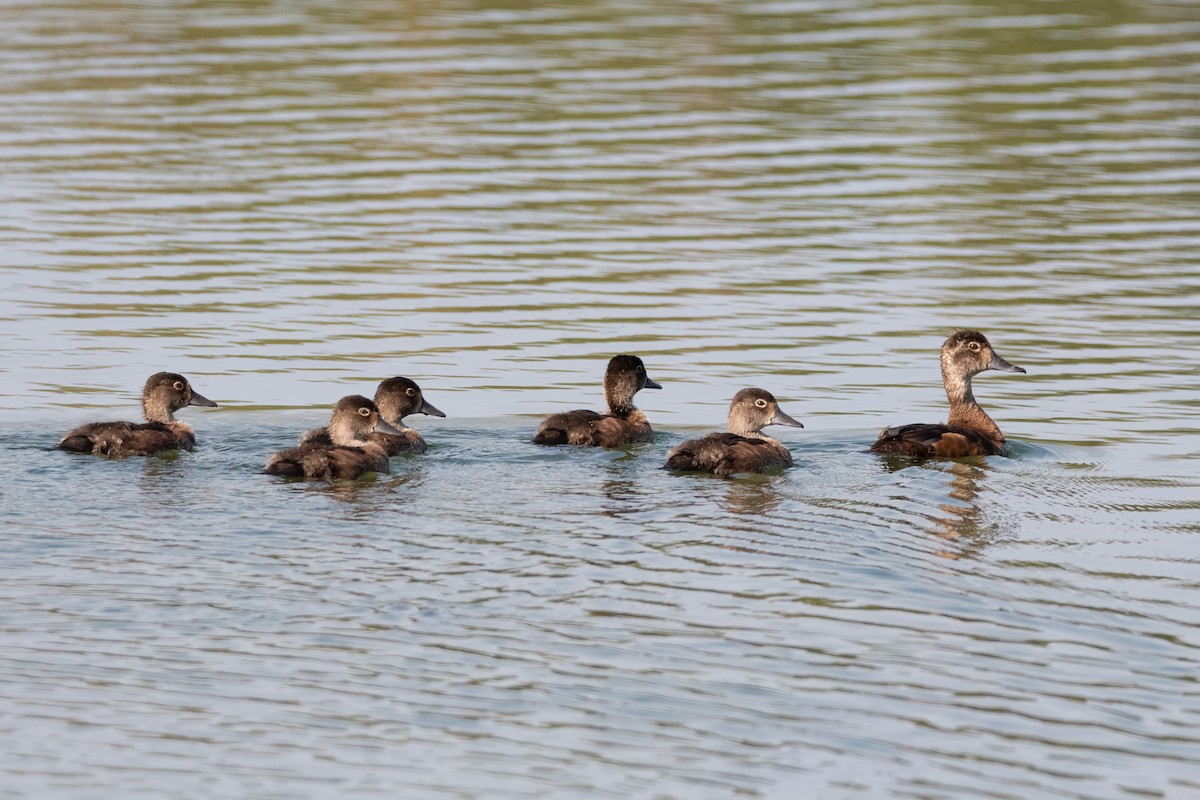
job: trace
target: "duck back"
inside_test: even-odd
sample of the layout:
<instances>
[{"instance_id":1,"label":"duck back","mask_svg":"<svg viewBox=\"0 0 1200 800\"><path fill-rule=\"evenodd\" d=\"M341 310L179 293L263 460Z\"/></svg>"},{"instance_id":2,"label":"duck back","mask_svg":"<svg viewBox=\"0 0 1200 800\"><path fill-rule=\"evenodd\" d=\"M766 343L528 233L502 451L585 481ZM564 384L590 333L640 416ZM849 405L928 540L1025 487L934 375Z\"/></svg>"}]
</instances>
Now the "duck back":
<instances>
[{"instance_id":1,"label":"duck back","mask_svg":"<svg viewBox=\"0 0 1200 800\"><path fill-rule=\"evenodd\" d=\"M582 409L553 415L545 420L536 431L533 440L536 444L549 445L573 444L614 448L629 443L653 441L653 432L644 416L637 410L626 419Z\"/></svg>"},{"instance_id":2,"label":"duck back","mask_svg":"<svg viewBox=\"0 0 1200 800\"><path fill-rule=\"evenodd\" d=\"M378 433L368 434L367 439L380 445L389 456L405 453L420 454L426 452L427 444L423 437L414 429L406 428L401 435ZM331 446L333 441L327 426L306 432L301 438L300 442L302 446L307 444Z\"/></svg>"},{"instance_id":3,"label":"duck back","mask_svg":"<svg viewBox=\"0 0 1200 800\"><path fill-rule=\"evenodd\" d=\"M726 476L741 473L758 473L783 469L792 466L793 460L787 448L774 439L745 437L732 433L713 433L701 438L686 441L671 451L664 466L667 470L685 472L706 472L721 476Z\"/></svg>"},{"instance_id":4,"label":"duck back","mask_svg":"<svg viewBox=\"0 0 1200 800\"><path fill-rule=\"evenodd\" d=\"M988 455L1007 455L1007 449L1003 442L995 442L982 432L967 428L938 424L908 424L884 429L869 450L880 453L912 456L916 458L939 458L950 459Z\"/></svg>"},{"instance_id":5,"label":"duck back","mask_svg":"<svg viewBox=\"0 0 1200 800\"><path fill-rule=\"evenodd\" d=\"M97 454L111 456L152 455L173 450L195 450L195 435L190 427L181 422L161 423L102 422L85 424L74 429L64 436L55 448L66 451Z\"/></svg>"},{"instance_id":6,"label":"duck back","mask_svg":"<svg viewBox=\"0 0 1200 800\"><path fill-rule=\"evenodd\" d=\"M364 448L342 446L309 442L303 445L282 451L272 456L266 464L265 473L276 476L330 480L352 480L370 472L389 472L388 456L383 449L374 443Z\"/></svg>"}]
</instances>

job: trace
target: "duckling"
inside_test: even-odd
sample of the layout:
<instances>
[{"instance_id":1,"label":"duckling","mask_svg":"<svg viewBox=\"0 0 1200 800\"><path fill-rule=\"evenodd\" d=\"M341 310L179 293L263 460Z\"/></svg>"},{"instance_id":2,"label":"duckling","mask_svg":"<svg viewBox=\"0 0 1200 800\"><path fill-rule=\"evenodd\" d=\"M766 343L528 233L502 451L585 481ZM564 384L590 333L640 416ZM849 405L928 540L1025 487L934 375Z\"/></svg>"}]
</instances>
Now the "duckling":
<instances>
[{"instance_id":1,"label":"duckling","mask_svg":"<svg viewBox=\"0 0 1200 800\"><path fill-rule=\"evenodd\" d=\"M653 441L653 433L644 414L633 405L634 395L643 388L662 389L661 385L650 379L640 358L630 355L617 355L609 361L604 380L604 392L609 411L607 415L588 410L576 410L553 415L541 423L534 436L534 443L545 445L575 444L614 448L626 443Z\"/></svg>"},{"instance_id":2,"label":"duckling","mask_svg":"<svg viewBox=\"0 0 1200 800\"><path fill-rule=\"evenodd\" d=\"M908 455L923 459L931 458L950 459L982 455L1008 455L1005 438L996 424L974 399L971 378L987 369L1026 374L1025 368L1013 365L995 352L986 337L978 331L958 330L946 339L941 350L941 367L944 385L951 408L947 424L914 424L885 428L870 449L879 453Z\"/></svg>"},{"instance_id":3,"label":"duckling","mask_svg":"<svg viewBox=\"0 0 1200 800\"><path fill-rule=\"evenodd\" d=\"M722 476L743 473L758 473L783 469L792 466L793 462L790 452L782 443L760 432L765 426L772 424L803 428L803 424L783 412L772 394L760 388L744 388L735 395L731 403L728 416L729 433L713 433L701 438L686 441L669 452L664 468L671 471L707 472Z\"/></svg>"},{"instance_id":4,"label":"duckling","mask_svg":"<svg viewBox=\"0 0 1200 800\"><path fill-rule=\"evenodd\" d=\"M389 472L388 456L384 446L368 438L371 433L400 434L397 430L382 419L375 403L364 397L355 395L342 398L335 407L328 427L331 439L329 443L308 443L276 453L267 462L264 470L266 474L288 477L299 477L329 480L355 479L369 472Z\"/></svg>"},{"instance_id":5,"label":"duckling","mask_svg":"<svg viewBox=\"0 0 1200 800\"><path fill-rule=\"evenodd\" d=\"M142 394L142 407L147 423L121 422L105 422L85 424L74 429L64 436L55 447L66 451L114 456L151 455L167 451L182 449L192 451L195 445L194 431L187 423L174 419L174 413L187 406L217 407L216 403L195 392L186 378L176 373L160 372L149 377L144 386Z\"/></svg>"},{"instance_id":6,"label":"duckling","mask_svg":"<svg viewBox=\"0 0 1200 800\"><path fill-rule=\"evenodd\" d=\"M386 422L398 430L398 434L370 433L367 438L382 445L390 456L405 452L418 454L426 452L427 445L420 433L404 424L403 418L409 414L418 413L444 418L445 414L424 399L422 391L414 381L403 377L393 377L380 383L373 398L381 416ZM325 426L305 433L300 440L300 444L332 444L329 427Z\"/></svg>"}]
</instances>

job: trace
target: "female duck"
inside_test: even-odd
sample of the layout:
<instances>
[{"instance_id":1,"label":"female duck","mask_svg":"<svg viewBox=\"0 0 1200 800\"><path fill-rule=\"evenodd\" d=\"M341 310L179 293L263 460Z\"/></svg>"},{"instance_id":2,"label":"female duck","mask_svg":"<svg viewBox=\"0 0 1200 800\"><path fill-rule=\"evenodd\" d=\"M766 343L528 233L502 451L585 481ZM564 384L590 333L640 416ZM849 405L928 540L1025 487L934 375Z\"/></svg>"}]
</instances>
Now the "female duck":
<instances>
[{"instance_id":1,"label":"female duck","mask_svg":"<svg viewBox=\"0 0 1200 800\"><path fill-rule=\"evenodd\" d=\"M427 444L419 432L405 425L402 419L407 415L417 413L445 418L445 414L424 399L422 391L414 381L403 377L393 377L380 383L373 399L383 420L398 430L396 434L384 433L369 433L367 438L383 446L389 456L405 453L421 454L427 450ZM300 444L331 444L330 429L326 426L306 433L302 436Z\"/></svg>"},{"instance_id":2,"label":"female duck","mask_svg":"<svg viewBox=\"0 0 1200 800\"><path fill-rule=\"evenodd\" d=\"M217 407L216 403L195 392L186 378L176 373L160 372L151 376L145 383L142 394L142 407L147 423L119 422L106 422L85 424L72 430L61 439L55 448L71 452L92 453L111 456L150 455L180 449L192 451L195 445L194 431L187 423L174 419L174 413L187 406Z\"/></svg>"},{"instance_id":3,"label":"female duck","mask_svg":"<svg viewBox=\"0 0 1200 800\"><path fill-rule=\"evenodd\" d=\"M772 424L804 428L803 424L783 412L772 394L760 388L744 388L736 394L731 403L728 416L729 433L712 433L702 438L685 441L669 453L664 468L672 471L705 472L726 476L741 473L759 473L778 470L792 466L793 462L790 452L782 443L761 433L762 428Z\"/></svg>"},{"instance_id":4,"label":"female duck","mask_svg":"<svg viewBox=\"0 0 1200 800\"><path fill-rule=\"evenodd\" d=\"M400 433L380 417L378 407L370 400L361 396L347 396L340 400L333 411L329 427L330 441L308 443L276 453L268 461L265 467L266 474L288 477L299 477L329 480L355 479L369 472L389 472L388 454L382 445L368 438L372 432L395 434Z\"/></svg>"},{"instance_id":5,"label":"female duck","mask_svg":"<svg viewBox=\"0 0 1200 800\"><path fill-rule=\"evenodd\" d=\"M944 385L951 408L947 424L914 424L885 428L870 449L874 452L928 458L950 459L983 455L1008 455L1005 438L996 424L979 405L973 396L971 378L986 370L1026 373L1025 369L1010 363L994 352L986 337L978 331L959 330L946 339L941 350L941 367Z\"/></svg>"},{"instance_id":6,"label":"female duck","mask_svg":"<svg viewBox=\"0 0 1200 800\"><path fill-rule=\"evenodd\" d=\"M607 415L588 410L577 410L556 414L544 420L535 433L533 441L538 444L549 445L573 444L613 448L627 443L652 441L653 433L644 414L633 405L634 395L643 388L662 389L661 385L650 379L640 358L630 355L617 355L609 361L604 380L604 392L609 411Z\"/></svg>"}]
</instances>

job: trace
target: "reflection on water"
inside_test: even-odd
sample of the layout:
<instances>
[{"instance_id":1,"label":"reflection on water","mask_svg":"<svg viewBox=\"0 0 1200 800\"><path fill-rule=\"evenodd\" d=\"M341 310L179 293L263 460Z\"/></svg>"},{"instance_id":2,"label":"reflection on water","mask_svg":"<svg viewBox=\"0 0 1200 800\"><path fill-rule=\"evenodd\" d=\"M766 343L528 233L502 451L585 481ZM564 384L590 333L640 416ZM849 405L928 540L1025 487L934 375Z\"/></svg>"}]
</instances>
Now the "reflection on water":
<instances>
[{"instance_id":1,"label":"reflection on water","mask_svg":"<svg viewBox=\"0 0 1200 800\"><path fill-rule=\"evenodd\" d=\"M419 797L621 796L1184 797L1197 793L1197 453L1196 298L1200 290L1195 121L1200 15L1189 2L968 2L527 3L108 2L0 0L0 337L0 533L6 550L0 587L0 785L15 798L115 794L125 797L393 797L397 784ZM331 402L399 373L417 379L450 418L415 420L431 449L373 480L331 487L261 476L266 457L325 419ZM883 426L945 418L936 353L948 329L980 327L1030 375L975 383L976 394L1007 434L1015 458L895 468L864 450ZM671 475L658 468L673 443L722 425L734 390L766 386L809 427L790 442L797 465L780 476L732 480ZM167 368L185 373L223 408L189 415L201 445L178 458L107 461L46 451L61 432L86 419L133 416L146 375ZM537 417L600 402L603 363L616 352L638 352L664 390L642 399L658 441L615 453L533 447Z\"/></svg>"}]
</instances>

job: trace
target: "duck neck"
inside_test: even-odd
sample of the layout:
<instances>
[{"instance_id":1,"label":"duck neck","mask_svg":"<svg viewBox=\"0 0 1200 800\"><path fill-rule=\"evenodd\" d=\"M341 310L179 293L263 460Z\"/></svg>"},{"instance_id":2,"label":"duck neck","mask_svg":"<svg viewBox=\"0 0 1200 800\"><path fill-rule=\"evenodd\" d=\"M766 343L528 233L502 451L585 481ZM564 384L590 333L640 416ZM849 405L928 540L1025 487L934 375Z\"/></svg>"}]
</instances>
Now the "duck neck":
<instances>
[{"instance_id":1,"label":"duck neck","mask_svg":"<svg viewBox=\"0 0 1200 800\"><path fill-rule=\"evenodd\" d=\"M611 415L618 418L627 419L639 411L634 404L632 396L627 397L621 396L616 396L614 393L606 391L606 401Z\"/></svg>"},{"instance_id":2,"label":"duck neck","mask_svg":"<svg viewBox=\"0 0 1200 800\"><path fill-rule=\"evenodd\" d=\"M1006 440L995 422L980 406L973 395L971 380L971 376L947 371L943 366L943 379L950 407L948 426L959 427L977 431L985 435L994 442L1002 443Z\"/></svg>"},{"instance_id":3,"label":"duck neck","mask_svg":"<svg viewBox=\"0 0 1200 800\"><path fill-rule=\"evenodd\" d=\"M142 401L143 413L146 420L153 423L170 424L176 421L173 414L173 410L168 403L160 399L149 397L143 397Z\"/></svg>"},{"instance_id":4,"label":"duck neck","mask_svg":"<svg viewBox=\"0 0 1200 800\"><path fill-rule=\"evenodd\" d=\"M341 420L334 418L331 422L329 428L331 441L336 445L350 447L361 447L366 444L366 440L358 438L353 426Z\"/></svg>"}]
</instances>

